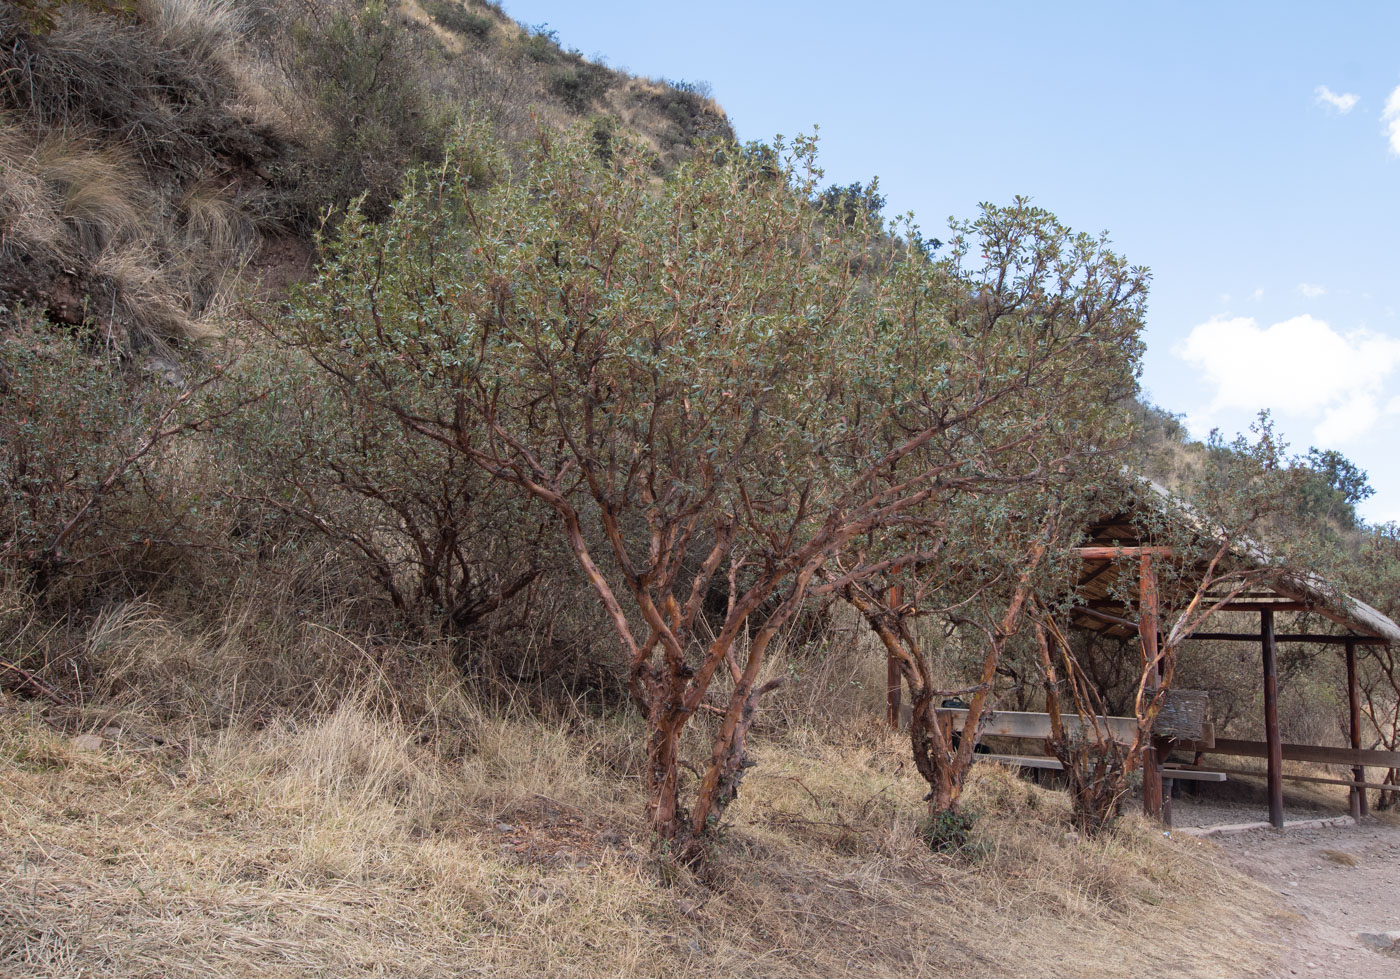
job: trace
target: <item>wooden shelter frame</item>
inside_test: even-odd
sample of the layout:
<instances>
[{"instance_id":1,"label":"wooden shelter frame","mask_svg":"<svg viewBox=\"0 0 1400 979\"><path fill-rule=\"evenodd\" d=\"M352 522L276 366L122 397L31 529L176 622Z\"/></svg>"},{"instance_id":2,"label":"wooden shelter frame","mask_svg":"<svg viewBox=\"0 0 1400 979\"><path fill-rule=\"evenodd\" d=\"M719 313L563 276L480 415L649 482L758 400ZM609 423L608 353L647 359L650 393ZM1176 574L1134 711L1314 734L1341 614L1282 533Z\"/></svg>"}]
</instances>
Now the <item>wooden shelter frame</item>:
<instances>
[{"instance_id":1,"label":"wooden shelter frame","mask_svg":"<svg viewBox=\"0 0 1400 979\"><path fill-rule=\"evenodd\" d=\"M1198 743L1155 737L1142 751L1144 813L1158 820L1170 820L1169 795L1164 794L1163 764L1168 752L1178 748L1201 754L1265 758L1269 821L1276 829L1284 826L1283 782L1285 778L1350 786L1350 813L1358 819L1368 813L1366 789L1387 787L1365 780L1366 766L1400 769L1400 752L1362 750L1357 665L1358 647L1400 644L1400 626L1370 606L1336 590L1315 574L1279 571L1212 611L1258 614L1258 632L1189 631L1181 641L1259 642L1265 742L1213 738ZM1159 564L1178 559L1173 549L1146 541L1129 514L1117 514L1086 527L1088 542L1077 549L1084 568L1075 586L1076 603L1069 623L1073 629L1140 641L1144 664L1156 659L1163 613L1158 583ZM1278 718L1277 645L1282 642L1336 645L1344 650L1349 714L1349 748L1282 744ZM1342 628L1342 633L1275 633L1275 613L1312 612ZM1351 779L1284 774L1284 759L1351 766ZM898 667L891 657L888 667L888 716L892 728L900 724L900 689ZM1110 595L1113 580L1130 561L1136 565L1136 582L1125 596ZM1246 545L1237 560L1261 569L1267 565L1265 555ZM1198 765L1166 768L1168 780L1207 769ZM1223 769L1228 774L1248 774L1240 769ZM1154 492L1165 497L1166 491L1153 485Z\"/></svg>"}]
</instances>

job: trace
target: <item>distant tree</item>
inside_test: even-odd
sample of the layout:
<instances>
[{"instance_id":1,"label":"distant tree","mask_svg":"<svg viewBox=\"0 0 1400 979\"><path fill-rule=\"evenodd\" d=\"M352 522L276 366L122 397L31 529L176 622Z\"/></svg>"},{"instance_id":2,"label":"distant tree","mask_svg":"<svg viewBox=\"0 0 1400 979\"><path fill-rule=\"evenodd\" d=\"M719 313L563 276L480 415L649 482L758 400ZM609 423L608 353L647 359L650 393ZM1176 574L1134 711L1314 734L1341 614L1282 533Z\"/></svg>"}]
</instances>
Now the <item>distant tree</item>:
<instances>
[{"instance_id":1,"label":"distant tree","mask_svg":"<svg viewBox=\"0 0 1400 979\"><path fill-rule=\"evenodd\" d=\"M1368 483L1368 474L1337 450L1322 450L1310 446L1306 459L1306 464L1325 478L1329 486L1336 490L1347 504L1357 504L1371 497L1375 491Z\"/></svg>"},{"instance_id":2,"label":"distant tree","mask_svg":"<svg viewBox=\"0 0 1400 979\"><path fill-rule=\"evenodd\" d=\"M879 222L887 200L878 190L878 178L873 177L867 186L857 180L846 186L833 184L822 190L816 198L817 207L824 213L832 216L849 227L854 225L858 219Z\"/></svg>"},{"instance_id":3,"label":"distant tree","mask_svg":"<svg viewBox=\"0 0 1400 979\"><path fill-rule=\"evenodd\" d=\"M1322 450L1311 446L1306 456L1297 460L1297 465L1315 477L1301 485L1299 513L1307 517L1335 518L1348 528L1356 526L1358 519L1355 510L1356 505L1371 497L1375 491L1369 484L1367 473L1337 450Z\"/></svg>"}]
</instances>

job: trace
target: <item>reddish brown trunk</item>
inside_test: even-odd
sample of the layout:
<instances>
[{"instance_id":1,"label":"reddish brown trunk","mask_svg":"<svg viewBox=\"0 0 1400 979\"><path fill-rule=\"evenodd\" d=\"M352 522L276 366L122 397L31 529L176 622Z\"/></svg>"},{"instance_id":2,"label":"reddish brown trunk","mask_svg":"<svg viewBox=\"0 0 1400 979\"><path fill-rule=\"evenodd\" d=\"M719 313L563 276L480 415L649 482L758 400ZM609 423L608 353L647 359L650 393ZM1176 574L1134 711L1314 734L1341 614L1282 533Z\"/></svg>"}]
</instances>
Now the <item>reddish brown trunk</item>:
<instances>
[{"instance_id":1,"label":"reddish brown trunk","mask_svg":"<svg viewBox=\"0 0 1400 979\"><path fill-rule=\"evenodd\" d=\"M745 753L746 739L760 698L780 684L780 679L756 685L769 644L795 605L795 599L791 597L759 630L752 640L744 669L736 674L734 689L712 749L711 759L699 786L691 830L696 838L705 837L717 825L727 807L737 796L738 788L748 764Z\"/></svg>"},{"instance_id":2,"label":"reddish brown trunk","mask_svg":"<svg viewBox=\"0 0 1400 979\"><path fill-rule=\"evenodd\" d=\"M1079 670L1068 642L1048 615L1037 623L1037 638L1045 684L1046 709L1050 716L1052 736L1046 743L1046 752L1061 762L1066 775L1075 823L1084 832L1093 836L1116 819L1121 800L1127 789L1124 754L1108 728L1096 723L1104 708ZM1060 692L1062 687L1068 691L1081 722L1082 735L1072 744L1064 729ZM1064 662L1064 678L1059 677L1047 632L1054 638Z\"/></svg>"},{"instance_id":3,"label":"reddish brown trunk","mask_svg":"<svg viewBox=\"0 0 1400 979\"><path fill-rule=\"evenodd\" d=\"M956 809L966 771L972 760L960 766L948 732L940 723L933 702L935 695L928 667L913 636L904 625L898 610L884 607L849 588L845 596L864 617L885 648L888 662L896 665L909 688L912 707L909 731L912 754L917 770L931 788L927 798L931 813Z\"/></svg>"},{"instance_id":4,"label":"reddish brown trunk","mask_svg":"<svg viewBox=\"0 0 1400 979\"><path fill-rule=\"evenodd\" d=\"M916 708L910 727L912 747L917 769L930 787L926 797L931 815L957 809L968 767L957 764L948 733L938 721L936 711L932 703L933 696L931 691L920 698L922 709Z\"/></svg>"},{"instance_id":5,"label":"reddish brown trunk","mask_svg":"<svg viewBox=\"0 0 1400 979\"><path fill-rule=\"evenodd\" d=\"M665 720L655 727L648 742L648 807L653 828L659 839L665 841L676 841L684 824L684 815L679 806L678 796L679 784L679 739L683 724L682 719L673 717Z\"/></svg>"},{"instance_id":6,"label":"reddish brown trunk","mask_svg":"<svg viewBox=\"0 0 1400 979\"><path fill-rule=\"evenodd\" d=\"M935 781L927 797L930 816L936 816L940 813L956 811L959 804L963 782L962 778L953 779L951 768L945 766L939 770L939 776Z\"/></svg>"}]
</instances>

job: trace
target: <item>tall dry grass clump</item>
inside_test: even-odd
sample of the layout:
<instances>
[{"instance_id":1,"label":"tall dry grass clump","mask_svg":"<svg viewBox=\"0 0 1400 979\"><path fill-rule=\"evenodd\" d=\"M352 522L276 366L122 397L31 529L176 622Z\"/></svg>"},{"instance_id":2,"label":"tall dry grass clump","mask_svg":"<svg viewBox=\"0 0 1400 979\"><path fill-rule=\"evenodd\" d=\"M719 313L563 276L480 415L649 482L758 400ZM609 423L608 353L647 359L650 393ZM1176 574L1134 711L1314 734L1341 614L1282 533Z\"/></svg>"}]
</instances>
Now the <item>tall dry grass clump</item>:
<instances>
[{"instance_id":1,"label":"tall dry grass clump","mask_svg":"<svg viewBox=\"0 0 1400 979\"><path fill-rule=\"evenodd\" d=\"M213 313L260 241L258 212L265 210L265 181L254 173L280 152L280 137L238 110L237 68L245 30L235 6L222 0L150 0L125 20L78 3L64 5L48 30L33 30L12 10L0 10L0 34L5 41L0 89L0 216L0 298L6 306L23 301L63 324L95 323L124 349L185 345L214 333Z\"/></svg>"},{"instance_id":2,"label":"tall dry grass clump","mask_svg":"<svg viewBox=\"0 0 1400 979\"><path fill-rule=\"evenodd\" d=\"M163 46L188 54L191 58L208 61L232 62L239 58L239 46L250 29L245 17L233 0L141 0L142 19L150 32Z\"/></svg>"}]
</instances>

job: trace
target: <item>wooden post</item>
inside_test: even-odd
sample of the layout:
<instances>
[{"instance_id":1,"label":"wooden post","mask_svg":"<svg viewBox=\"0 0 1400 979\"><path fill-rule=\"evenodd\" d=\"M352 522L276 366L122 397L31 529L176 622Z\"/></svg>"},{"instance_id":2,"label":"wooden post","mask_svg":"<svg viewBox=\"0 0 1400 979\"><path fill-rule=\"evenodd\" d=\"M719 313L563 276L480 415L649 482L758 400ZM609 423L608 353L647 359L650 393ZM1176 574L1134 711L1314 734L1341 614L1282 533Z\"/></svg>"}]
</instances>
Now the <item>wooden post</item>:
<instances>
[{"instance_id":1,"label":"wooden post","mask_svg":"<svg viewBox=\"0 0 1400 979\"><path fill-rule=\"evenodd\" d=\"M1350 715L1350 740L1352 748L1359 750L1361 746L1361 734L1360 711L1356 662L1356 642L1349 637L1345 644L1347 680ZM1359 785L1352 788L1350 795L1351 816L1358 819L1368 813L1368 804L1365 788ZM1365 768L1357 766L1352 771L1356 782L1365 782Z\"/></svg>"},{"instance_id":2,"label":"wooden post","mask_svg":"<svg viewBox=\"0 0 1400 979\"><path fill-rule=\"evenodd\" d=\"M1282 829L1284 825L1282 786L1282 744L1278 725L1277 708L1277 676L1273 613L1272 609L1262 609L1261 614L1261 637L1264 683L1264 704L1266 741L1268 749L1267 778L1270 824L1277 829Z\"/></svg>"},{"instance_id":3,"label":"wooden post","mask_svg":"<svg viewBox=\"0 0 1400 979\"><path fill-rule=\"evenodd\" d=\"M1139 631L1144 659L1144 669L1148 672L1147 685L1148 691L1155 691L1160 685L1158 667L1153 664L1157 656L1159 635L1157 582L1150 552L1143 552L1140 558L1140 574L1139 585L1140 607ZM1163 817L1163 788L1159 758L1155 740L1149 740L1142 753L1143 789L1144 814L1160 821Z\"/></svg>"},{"instance_id":4,"label":"wooden post","mask_svg":"<svg viewBox=\"0 0 1400 979\"><path fill-rule=\"evenodd\" d=\"M901 703L902 699L901 674L898 661L892 653L887 655L887 689L888 723L891 729L897 731L900 726ZM903 586L895 585L889 588L887 595L887 605L895 615L902 602Z\"/></svg>"}]
</instances>

